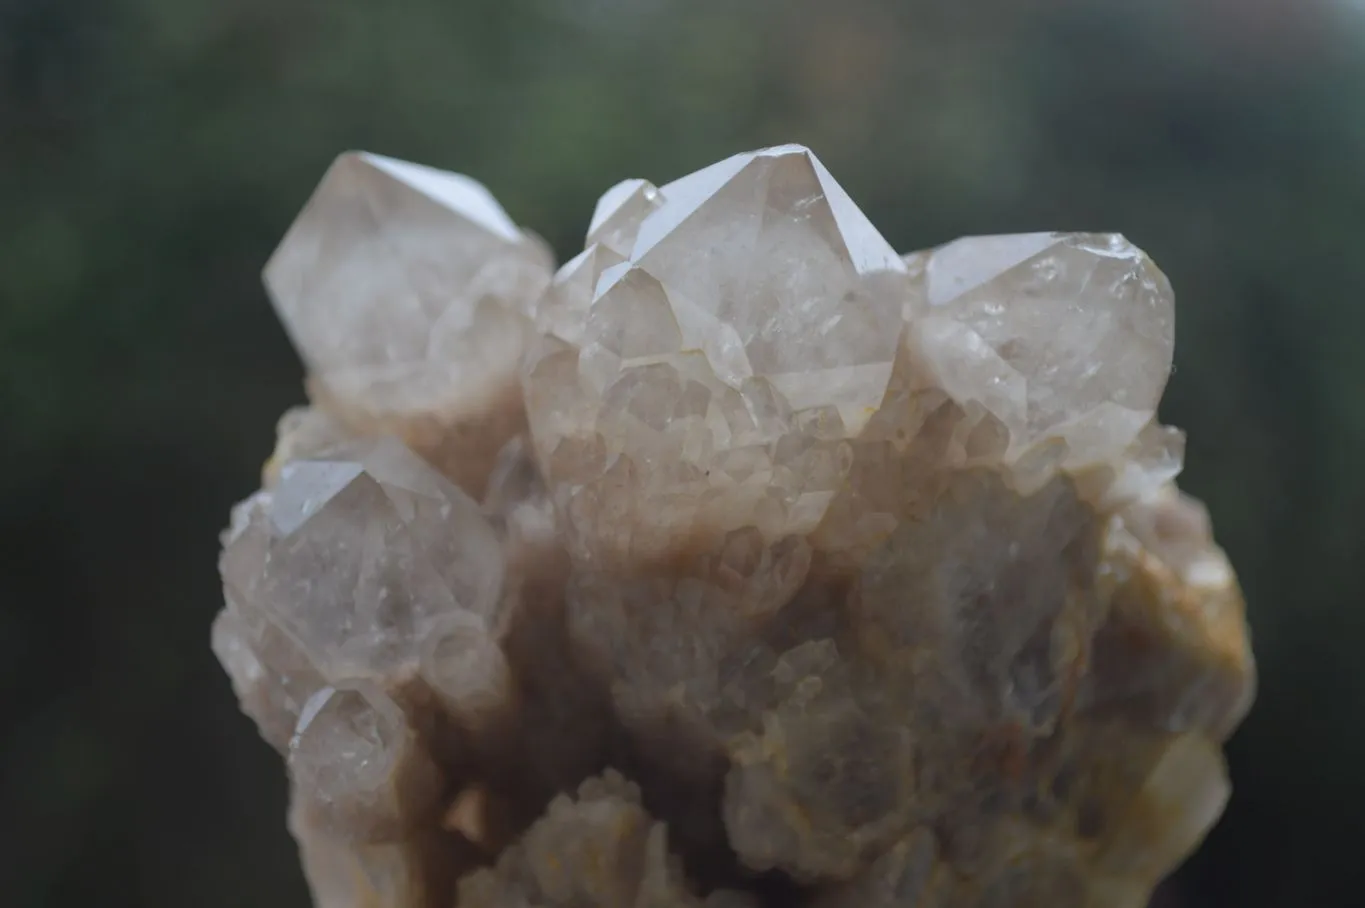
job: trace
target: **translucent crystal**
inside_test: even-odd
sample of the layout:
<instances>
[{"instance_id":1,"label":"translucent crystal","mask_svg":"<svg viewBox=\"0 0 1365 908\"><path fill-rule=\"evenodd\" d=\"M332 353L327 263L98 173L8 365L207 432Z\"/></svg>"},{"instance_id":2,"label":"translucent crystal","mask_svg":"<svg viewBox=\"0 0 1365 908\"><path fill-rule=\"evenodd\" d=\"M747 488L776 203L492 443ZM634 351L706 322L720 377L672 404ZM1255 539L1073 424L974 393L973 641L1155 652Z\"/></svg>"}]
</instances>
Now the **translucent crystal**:
<instances>
[{"instance_id":1,"label":"translucent crystal","mask_svg":"<svg viewBox=\"0 0 1365 908\"><path fill-rule=\"evenodd\" d=\"M1229 792L1219 747L1247 713L1256 687L1240 588L1201 505L1176 490L1185 436L1155 419L1173 353L1173 294L1153 262L1119 235L1046 233L972 238L898 256L807 148L784 146L738 155L661 186L629 179L606 191L593 214L584 249L552 276L540 242L516 228L482 188L465 178L366 154L340 158L267 268L267 284L310 369L311 406L286 414L260 490L234 510L220 561L225 601L211 640L244 710L289 762L292 824L315 903L324 908L552 908L750 908L759 904L844 908L1137 908L1218 819Z\"/></svg>"},{"instance_id":2,"label":"translucent crystal","mask_svg":"<svg viewBox=\"0 0 1365 908\"><path fill-rule=\"evenodd\" d=\"M310 370L333 397L379 412L479 406L490 384L505 379L520 357L524 337L518 316L526 313L548 277L544 253L516 227L485 188L467 177L368 153L352 153L337 159L270 261L264 275L278 312Z\"/></svg>"},{"instance_id":3,"label":"translucent crystal","mask_svg":"<svg viewBox=\"0 0 1365 908\"><path fill-rule=\"evenodd\" d=\"M277 425L277 442L275 451L263 470L263 486L272 487L278 482L280 472L288 462L299 459L316 458L352 439L354 435L333 416L316 407L296 407L286 412Z\"/></svg>"},{"instance_id":4,"label":"translucent crystal","mask_svg":"<svg viewBox=\"0 0 1365 908\"><path fill-rule=\"evenodd\" d=\"M840 427L819 439L831 442L855 436L884 397L897 349L907 277L904 264L809 151L795 145L733 157L652 192L646 185L622 184L602 198L590 238L639 220L633 244L618 243L614 251L630 258L601 269L581 329L552 329L570 347L548 351L527 374L525 384L533 435L542 464L564 461L562 452L591 449L600 438L606 463L621 455L640 466L677 460L693 478L669 494L636 488L641 520L653 520L661 541L701 523L726 529L765 496L776 467L770 447L792 434L784 449L799 457L776 472L783 480L764 530L776 534L808 529L818 523L840 478L843 459L821 452L828 469L802 457L804 414L828 414L821 425ZM564 295L580 274L594 272L600 252L589 251L562 270L555 289ZM593 511L604 505L587 463L580 507ZM555 311L580 312L584 298L581 290Z\"/></svg>"},{"instance_id":5,"label":"translucent crystal","mask_svg":"<svg viewBox=\"0 0 1365 908\"><path fill-rule=\"evenodd\" d=\"M225 667L244 711L255 721L263 737L279 751L285 751L305 702L326 683L319 670L292 637L258 607L258 597L269 554L268 533L264 531L272 498L268 492L259 492L233 509L232 524L222 537L224 549L219 562L224 581L225 606L212 628L212 647L221 664Z\"/></svg>"},{"instance_id":6,"label":"translucent crystal","mask_svg":"<svg viewBox=\"0 0 1365 908\"><path fill-rule=\"evenodd\" d=\"M1117 234L1030 234L961 239L928 253L910 310L912 321L942 325L921 349L938 350L930 367L955 400L978 400L1011 430L1011 450L1017 454L1046 438L1057 437L1068 442L1067 464L1075 466L1104 461L1125 448L1153 416L1170 372L1174 341L1174 299L1168 280L1143 252Z\"/></svg>"},{"instance_id":7,"label":"translucent crystal","mask_svg":"<svg viewBox=\"0 0 1365 908\"><path fill-rule=\"evenodd\" d=\"M620 255L602 245L594 244L564 264L554 276L550 287L538 304L536 315L536 326L543 334L576 344L581 344L597 282L603 270L624 260Z\"/></svg>"},{"instance_id":8,"label":"translucent crystal","mask_svg":"<svg viewBox=\"0 0 1365 908\"><path fill-rule=\"evenodd\" d=\"M623 260L630 257L640 225L644 218L663 204L663 200L657 188L646 180L630 179L617 184L602 195L596 206L585 243L590 247L595 243L613 252Z\"/></svg>"},{"instance_id":9,"label":"translucent crystal","mask_svg":"<svg viewBox=\"0 0 1365 908\"><path fill-rule=\"evenodd\" d=\"M684 349L702 349L719 378L736 388L749 377L766 377L795 409L836 404L852 432L880 402L895 351L901 287L892 277L903 274L905 265L809 150L795 145L735 156L661 188L665 204L642 222L630 262L667 289L669 306L681 330Z\"/></svg>"},{"instance_id":10,"label":"translucent crystal","mask_svg":"<svg viewBox=\"0 0 1365 908\"><path fill-rule=\"evenodd\" d=\"M438 769L419 744L400 707L374 684L352 682L323 688L306 703L289 746L289 768L297 795L334 837L364 842L400 841L435 810L442 782Z\"/></svg>"},{"instance_id":11,"label":"translucent crystal","mask_svg":"<svg viewBox=\"0 0 1365 908\"><path fill-rule=\"evenodd\" d=\"M485 620L471 612L454 612L434 621L427 630L421 656L421 673L451 714L467 722L477 722L485 715L507 705L512 681L504 653L494 638Z\"/></svg>"},{"instance_id":12,"label":"translucent crystal","mask_svg":"<svg viewBox=\"0 0 1365 908\"><path fill-rule=\"evenodd\" d=\"M417 645L434 620L459 610L484 615L495 606L502 580L499 543L473 501L394 439L356 441L332 459L291 461L285 465L269 499L261 504L241 532L228 541L224 564L225 582L241 591L241 601L285 633L326 677L362 677L417 658Z\"/></svg>"},{"instance_id":13,"label":"translucent crystal","mask_svg":"<svg viewBox=\"0 0 1365 908\"><path fill-rule=\"evenodd\" d=\"M243 711L255 721L263 737L280 752L285 751L305 702L325 683L318 671L291 640L277 627L260 616L247 614L230 600L214 622L212 633L212 649L228 674Z\"/></svg>"}]
</instances>

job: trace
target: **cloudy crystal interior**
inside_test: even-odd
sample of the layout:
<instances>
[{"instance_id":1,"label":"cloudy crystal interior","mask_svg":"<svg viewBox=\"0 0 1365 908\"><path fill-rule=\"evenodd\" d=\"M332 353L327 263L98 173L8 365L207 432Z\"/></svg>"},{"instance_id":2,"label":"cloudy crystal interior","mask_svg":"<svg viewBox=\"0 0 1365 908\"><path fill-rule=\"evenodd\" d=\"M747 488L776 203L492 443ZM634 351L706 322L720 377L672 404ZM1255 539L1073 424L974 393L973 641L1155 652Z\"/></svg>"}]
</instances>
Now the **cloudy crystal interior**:
<instances>
[{"instance_id":1,"label":"cloudy crystal interior","mask_svg":"<svg viewBox=\"0 0 1365 908\"><path fill-rule=\"evenodd\" d=\"M261 489L237 507L223 539L224 604L212 642L245 712L283 757L291 783L290 828L318 908L644 908L1138 907L1216 822L1230 793L1220 748L1250 707L1256 681L1239 588L1202 506L1176 489L1185 437L1155 416L1172 364L1175 307L1170 283L1147 255L1119 234L1040 233L963 239L900 255L808 148L790 145L736 155L661 186L633 178L607 189L592 214L584 248L555 272L547 250L471 178L372 154L343 154L327 173L265 269L267 290L308 371L309 405L284 415Z\"/></svg>"}]
</instances>

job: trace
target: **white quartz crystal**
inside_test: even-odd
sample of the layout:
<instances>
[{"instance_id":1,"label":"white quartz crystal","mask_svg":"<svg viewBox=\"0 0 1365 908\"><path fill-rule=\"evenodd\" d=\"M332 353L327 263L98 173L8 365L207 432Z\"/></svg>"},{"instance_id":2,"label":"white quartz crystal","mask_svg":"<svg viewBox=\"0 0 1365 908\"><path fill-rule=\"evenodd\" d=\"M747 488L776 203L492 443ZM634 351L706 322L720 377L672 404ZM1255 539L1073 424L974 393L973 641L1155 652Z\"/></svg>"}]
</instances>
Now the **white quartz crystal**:
<instances>
[{"instance_id":1,"label":"white quartz crystal","mask_svg":"<svg viewBox=\"0 0 1365 908\"><path fill-rule=\"evenodd\" d=\"M442 781L438 769L419 744L400 707L377 685L361 682L345 682L322 688L305 704L289 746L289 767L298 797L336 837L364 842L399 841L436 811Z\"/></svg>"},{"instance_id":2,"label":"white quartz crystal","mask_svg":"<svg viewBox=\"0 0 1365 908\"><path fill-rule=\"evenodd\" d=\"M499 544L474 501L393 438L356 441L321 460L293 460L282 467L277 485L244 515L241 530L227 539L224 560L224 578L238 593L238 606L250 609L256 621L286 636L327 678L362 677L417 661L419 646L432 625L452 613L489 614L496 605L503 578Z\"/></svg>"},{"instance_id":3,"label":"white quartz crystal","mask_svg":"<svg viewBox=\"0 0 1365 908\"><path fill-rule=\"evenodd\" d=\"M519 322L543 285L546 261L534 241L522 233L483 186L464 176L372 154L356 153L338 157L265 269L265 280L278 311L311 372L335 397L376 413L479 405L479 389L504 378L525 341Z\"/></svg>"}]
</instances>

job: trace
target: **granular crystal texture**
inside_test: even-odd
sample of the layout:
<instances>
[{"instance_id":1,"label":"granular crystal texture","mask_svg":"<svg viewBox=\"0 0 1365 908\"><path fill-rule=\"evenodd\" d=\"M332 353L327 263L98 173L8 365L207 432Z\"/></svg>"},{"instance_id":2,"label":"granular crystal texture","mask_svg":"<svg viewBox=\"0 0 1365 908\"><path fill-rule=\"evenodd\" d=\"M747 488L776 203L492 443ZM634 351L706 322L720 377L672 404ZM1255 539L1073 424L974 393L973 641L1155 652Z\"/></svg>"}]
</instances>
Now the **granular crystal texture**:
<instances>
[{"instance_id":1,"label":"granular crystal texture","mask_svg":"<svg viewBox=\"0 0 1365 908\"><path fill-rule=\"evenodd\" d=\"M1166 278L1143 252L1115 234L1035 234L958 240L927 255L908 315L920 356L945 390L961 402L972 399L1008 428L1012 456L1052 437L1067 443L1066 463L1075 466L1112 461L1152 418L1169 374L1174 346L1174 300Z\"/></svg>"},{"instance_id":2,"label":"granular crystal texture","mask_svg":"<svg viewBox=\"0 0 1365 908\"><path fill-rule=\"evenodd\" d=\"M292 791L290 822L317 905L468 908L787 908L1138 908L1217 820L1231 792L1220 749L1250 708L1256 683L1241 594L1202 505L1177 490L1185 436L1155 418L1174 350L1174 293L1152 260L1120 235L1048 233L963 239L900 256L807 148L783 146L735 156L661 186L633 178L609 188L593 212L584 248L552 276L543 248L468 178L372 155L345 155L334 165L267 268L267 285L309 371L313 405L286 414L260 490L237 508L223 539L224 606L211 637L245 712L286 760Z\"/></svg>"},{"instance_id":3,"label":"granular crystal texture","mask_svg":"<svg viewBox=\"0 0 1365 908\"><path fill-rule=\"evenodd\" d=\"M322 689L305 704L289 747L289 770L301 797L310 800L312 809L338 837L380 842L401 839L435 808L441 785L440 773L415 736L399 706L382 691L370 685L352 682Z\"/></svg>"},{"instance_id":4,"label":"granular crystal texture","mask_svg":"<svg viewBox=\"0 0 1365 908\"><path fill-rule=\"evenodd\" d=\"M718 891L705 900L689 892L678 860L668 851L666 826L654 820L640 804L639 790L618 774L610 772L605 776L585 780L574 798L560 794L548 806L545 816L532 825L518 843L505 850L495 867L476 872L461 882L459 904L468 908L502 908L509 905L533 905L557 908L590 905L605 908L721 908L743 908L753 903L739 893Z\"/></svg>"},{"instance_id":5,"label":"granular crystal texture","mask_svg":"<svg viewBox=\"0 0 1365 908\"><path fill-rule=\"evenodd\" d=\"M538 456L560 493L572 544L601 558L661 555L694 531L719 532L755 525L768 535L807 532L819 522L846 469L846 449L880 402L892 369L908 282L905 265L809 150L788 146L734 157L656 190L622 183L603 198L590 236L603 233L602 246L567 264L554 283L565 290L582 270L598 271L590 300L570 293L546 315L562 323L554 333L570 345L546 344L527 374L527 399Z\"/></svg>"},{"instance_id":6,"label":"granular crystal texture","mask_svg":"<svg viewBox=\"0 0 1365 908\"><path fill-rule=\"evenodd\" d=\"M225 581L236 592L238 605L289 640L310 663L329 677L360 677L415 661L420 643L436 620L449 613L489 614L496 606L502 581L499 543L474 501L393 438L355 440L322 459L298 459L282 466L276 485L255 497L226 541L223 564Z\"/></svg>"}]
</instances>

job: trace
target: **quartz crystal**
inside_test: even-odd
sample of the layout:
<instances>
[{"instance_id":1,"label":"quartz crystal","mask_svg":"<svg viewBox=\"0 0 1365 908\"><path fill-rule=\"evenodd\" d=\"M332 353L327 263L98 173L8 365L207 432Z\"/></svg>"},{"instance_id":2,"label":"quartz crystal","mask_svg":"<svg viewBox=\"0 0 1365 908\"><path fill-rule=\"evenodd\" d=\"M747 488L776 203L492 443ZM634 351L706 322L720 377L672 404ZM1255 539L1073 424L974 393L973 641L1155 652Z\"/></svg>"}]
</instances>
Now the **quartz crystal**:
<instances>
[{"instance_id":1,"label":"quartz crystal","mask_svg":"<svg viewBox=\"0 0 1365 908\"><path fill-rule=\"evenodd\" d=\"M331 167L265 269L265 282L275 307L310 371L310 390L339 417L364 433L392 433L407 440L474 490L500 445L519 429L515 366L528 339L528 318L549 277L552 258L538 239L518 229L487 189L468 177L373 154L343 154Z\"/></svg>"},{"instance_id":2,"label":"quartz crystal","mask_svg":"<svg viewBox=\"0 0 1365 908\"><path fill-rule=\"evenodd\" d=\"M361 439L339 447L324 457L291 461L281 468L278 484L254 498L226 538L223 562L225 582L236 591L238 608L251 611L253 620L296 646L298 655L329 678L351 678L392 671L417 660L419 648L437 621L449 614L489 615L497 606L502 579L500 545L474 501L395 439Z\"/></svg>"},{"instance_id":3,"label":"quartz crystal","mask_svg":"<svg viewBox=\"0 0 1365 908\"><path fill-rule=\"evenodd\" d=\"M211 639L245 712L286 760L293 795L289 823L319 907L830 908L1138 908L1217 820L1230 793L1220 747L1250 708L1256 682L1240 591L1202 505L1177 490L1185 435L1156 421L1174 347L1174 294L1154 262L1120 235L1046 233L965 239L900 256L807 148L784 146L735 156L661 186L633 178L608 189L594 210L583 250L551 276L546 252L472 179L370 154L340 157L265 270L270 294L308 369L312 404L285 415L259 491L237 507L223 539L224 605Z\"/></svg>"},{"instance_id":4,"label":"quartz crystal","mask_svg":"<svg viewBox=\"0 0 1365 908\"><path fill-rule=\"evenodd\" d=\"M369 685L351 682L321 689L305 704L289 747L290 771L302 795L315 800L314 809L339 836L374 842L400 839L435 809L441 778L431 758L421 750L399 707L384 692Z\"/></svg>"}]
</instances>

